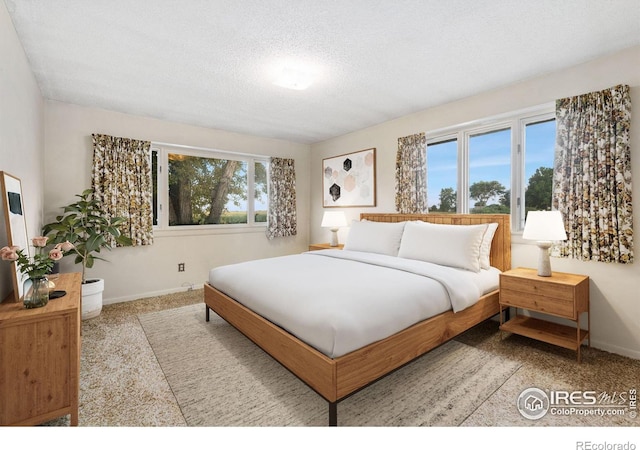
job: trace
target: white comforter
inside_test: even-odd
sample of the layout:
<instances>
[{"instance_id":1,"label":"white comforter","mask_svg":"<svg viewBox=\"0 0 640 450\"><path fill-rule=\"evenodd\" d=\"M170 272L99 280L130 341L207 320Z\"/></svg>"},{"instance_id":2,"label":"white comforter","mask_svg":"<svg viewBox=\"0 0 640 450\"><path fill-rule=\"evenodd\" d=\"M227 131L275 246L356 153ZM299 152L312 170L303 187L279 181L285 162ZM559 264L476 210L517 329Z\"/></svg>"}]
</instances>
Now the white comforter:
<instances>
[{"instance_id":1,"label":"white comforter","mask_svg":"<svg viewBox=\"0 0 640 450\"><path fill-rule=\"evenodd\" d=\"M441 266L425 262L363 252L326 250L252 261L215 268L210 271L209 280L211 285L330 357L338 357L396 333L420 321L451 309L457 312L475 303L482 294L497 288L499 270L493 269L477 274L469 271Z\"/></svg>"}]
</instances>

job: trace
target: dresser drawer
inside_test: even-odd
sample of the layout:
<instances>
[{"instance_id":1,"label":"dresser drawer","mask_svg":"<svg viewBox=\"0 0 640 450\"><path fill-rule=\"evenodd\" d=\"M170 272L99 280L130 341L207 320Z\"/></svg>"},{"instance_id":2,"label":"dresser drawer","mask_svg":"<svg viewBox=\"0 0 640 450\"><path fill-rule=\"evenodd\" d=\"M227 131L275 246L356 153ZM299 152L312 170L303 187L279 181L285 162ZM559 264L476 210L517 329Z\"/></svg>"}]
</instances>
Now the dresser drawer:
<instances>
[{"instance_id":1,"label":"dresser drawer","mask_svg":"<svg viewBox=\"0 0 640 450\"><path fill-rule=\"evenodd\" d=\"M500 293L500 303L504 305L533 310L554 315L573 319L575 316L575 303L572 298L560 298L527 293L526 294L521 290L506 289L501 286Z\"/></svg>"}]
</instances>

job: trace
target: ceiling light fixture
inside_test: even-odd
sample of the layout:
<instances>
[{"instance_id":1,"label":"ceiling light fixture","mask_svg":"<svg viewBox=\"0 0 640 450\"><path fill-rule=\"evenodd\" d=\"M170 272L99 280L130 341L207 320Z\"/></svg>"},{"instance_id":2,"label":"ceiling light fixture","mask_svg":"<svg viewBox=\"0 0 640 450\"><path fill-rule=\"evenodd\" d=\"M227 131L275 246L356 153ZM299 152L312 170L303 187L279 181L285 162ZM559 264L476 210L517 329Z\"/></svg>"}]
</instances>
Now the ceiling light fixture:
<instances>
[{"instance_id":1,"label":"ceiling light fixture","mask_svg":"<svg viewBox=\"0 0 640 450\"><path fill-rule=\"evenodd\" d=\"M312 74L307 71L291 67L284 67L280 72L274 82L274 84L285 88L297 90L303 90L308 88L312 84L313 78Z\"/></svg>"}]
</instances>

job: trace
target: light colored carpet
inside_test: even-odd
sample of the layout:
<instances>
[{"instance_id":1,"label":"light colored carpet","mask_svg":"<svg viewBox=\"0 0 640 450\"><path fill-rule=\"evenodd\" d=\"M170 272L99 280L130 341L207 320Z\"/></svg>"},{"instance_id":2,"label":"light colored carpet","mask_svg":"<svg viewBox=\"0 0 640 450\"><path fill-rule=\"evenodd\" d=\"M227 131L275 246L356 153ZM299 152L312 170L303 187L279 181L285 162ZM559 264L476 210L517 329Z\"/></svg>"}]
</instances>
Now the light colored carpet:
<instances>
[{"instance_id":1,"label":"light colored carpet","mask_svg":"<svg viewBox=\"0 0 640 450\"><path fill-rule=\"evenodd\" d=\"M210 322L205 322L205 306L200 304L138 315L139 320L188 425L195 426L326 426L328 418L327 402L226 322L212 313ZM343 401L338 404L338 425L343 426L459 426L517 371L519 363L455 341L451 341Z\"/></svg>"},{"instance_id":2,"label":"light colored carpet","mask_svg":"<svg viewBox=\"0 0 640 450\"><path fill-rule=\"evenodd\" d=\"M185 421L138 320L139 313L173 308L195 303L202 304L203 290L199 289L156 297L151 297L135 301L104 306L101 314L93 319L82 321L82 333L79 408L79 426L84 427L164 427L187 426ZM68 426L71 418L67 415L43 424L49 426Z\"/></svg>"},{"instance_id":3,"label":"light colored carpet","mask_svg":"<svg viewBox=\"0 0 640 450\"><path fill-rule=\"evenodd\" d=\"M143 329L138 318L148 313L196 305L197 318L204 327L203 289L199 289L104 306L101 316L82 322L82 353L81 357L79 425L83 427L125 426L128 431L143 427L180 427L180 431L186 429L187 422ZM640 417L614 416L547 415L542 419L533 421L523 418L515 407L518 396L525 388L558 389L620 393L638 387L639 361L592 348L583 347L583 360L581 364L576 363L575 352L519 336L506 334L501 338L497 322L489 320L456 337L455 341L522 366L460 424L466 430L450 432L446 437L468 436L480 428L493 432L492 427L518 427L521 444L524 427L533 427L537 429L532 438L537 442L548 435L549 427L567 427L569 437L574 436L574 427L588 427L592 436L619 438L626 430L636 431L640 423ZM324 426L326 415L326 403L304 385L311 401L319 402L318 411ZM338 405L340 424L347 419L346 407L359 396L354 396ZM68 414L45 424L52 426L69 426ZM389 383L388 387L395 396L403 383ZM430 438L441 430L455 430L451 428L431 428L428 432ZM286 432L325 430L291 427ZM275 431L274 426L252 429L268 433ZM205 429L201 427L188 427L190 435ZM32 439L30 428L24 428L25 435L21 439ZM444 375L456 374L457 367L452 366ZM402 427L403 433L422 429ZM365 394L369 389L380 388L373 385L360 393ZM260 387L264 380L258 380L254 386ZM97 430L91 427L90 440ZM247 436L244 426L241 430L243 438ZM230 432L231 427L217 432ZM354 415L363 410L354 409ZM348 428L352 432L358 428ZM425 403L427 409L432 405Z\"/></svg>"}]
</instances>

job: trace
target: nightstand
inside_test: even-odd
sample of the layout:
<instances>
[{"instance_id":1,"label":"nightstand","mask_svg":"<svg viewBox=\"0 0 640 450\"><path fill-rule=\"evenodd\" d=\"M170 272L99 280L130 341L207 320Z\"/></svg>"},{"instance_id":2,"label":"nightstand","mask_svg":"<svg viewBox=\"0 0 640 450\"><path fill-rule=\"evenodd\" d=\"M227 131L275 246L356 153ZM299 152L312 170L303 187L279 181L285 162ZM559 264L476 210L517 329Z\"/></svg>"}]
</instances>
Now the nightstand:
<instances>
[{"instance_id":1,"label":"nightstand","mask_svg":"<svg viewBox=\"0 0 640 450\"><path fill-rule=\"evenodd\" d=\"M580 350L582 342L587 339L590 348L589 280L588 276L574 274L555 272L549 277L539 277L535 269L518 268L501 273L500 278L500 330L524 336L576 351L577 355L577 361L581 363L581 354ZM575 327L553 323L545 320L522 315L518 315L518 308L575 321ZM503 323L503 310L510 307L516 308L515 317ZM587 330L581 329L579 322L582 313L586 313L588 320Z\"/></svg>"},{"instance_id":2,"label":"nightstand","mask_svg":"<svg viewBox=\"0 0 640 450\"><path fill-rule=\"evenodd\" d=\"M336 247L332 247L329 243L320 243L318 244L310 244L309 247L309 251L323 250L328 249L339 249L339 250L343 249L344 245L345 244L340 244Z\"/></svg>"}]
</instances>

